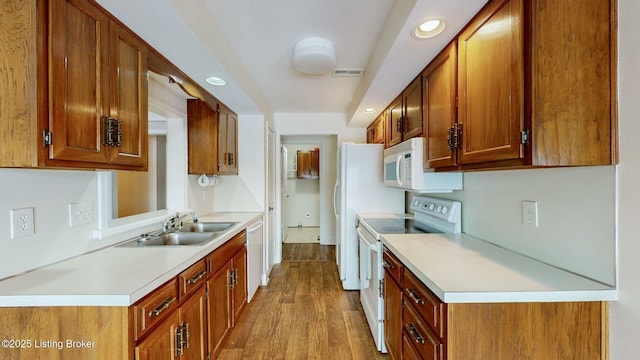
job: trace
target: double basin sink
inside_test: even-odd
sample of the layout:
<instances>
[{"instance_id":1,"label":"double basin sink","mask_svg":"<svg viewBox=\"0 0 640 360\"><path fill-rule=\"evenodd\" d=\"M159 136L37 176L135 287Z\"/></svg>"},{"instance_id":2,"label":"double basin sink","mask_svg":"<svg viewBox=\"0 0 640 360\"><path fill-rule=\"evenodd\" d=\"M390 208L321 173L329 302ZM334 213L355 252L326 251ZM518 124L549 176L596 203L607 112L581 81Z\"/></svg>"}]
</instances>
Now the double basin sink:
<instances>
[{"instance_id":1,"label":"double basin sink","mask_svg":"<svg viewBox=\"0 0 640 360\"><path fill-rule=\"evenodd\" d=\"M227 230L237 224L237 222L197 222L186 224L178 229L165 232L146 234L141 235L120 245L122 247L146 247L169 246L187 246L202 245L217 238Z\"/></svg>"}]
</instances>

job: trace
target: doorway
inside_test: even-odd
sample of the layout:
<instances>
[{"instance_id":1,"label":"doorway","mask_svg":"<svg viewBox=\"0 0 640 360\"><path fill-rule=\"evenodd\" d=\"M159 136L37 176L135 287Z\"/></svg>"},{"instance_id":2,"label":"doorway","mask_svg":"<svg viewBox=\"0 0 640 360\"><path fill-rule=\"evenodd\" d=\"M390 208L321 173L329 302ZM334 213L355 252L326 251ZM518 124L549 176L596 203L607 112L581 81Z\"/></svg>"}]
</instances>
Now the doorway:
<instances>
[{"instance_id":1,"label":"doorway","mask_svg":"<svg viewBox=\"0 0 640 360\"><path fill-rule=\"evenodd\" d=\"M320 243L320 176L321 172L320 163L320 143L291 143L283 145L283 172L282 176L283 218L283 243Z\"/></svg>"},{"instance_id":2,"label":"doorway","mask_svg":"<svg viewBox=\"0 0 640 360\"><path fill-rule=\"evenodd\" d=\"M305 241L311 241L324 245L335 245L336 221L333 209L333 189L336 178L337 135L332 135L281 135L280 140L282 155L279 162L280 180L279 194L280 198L280 240L277 244L278 248L279 261L282 254L282 244L288 240L295 240L288 236L296 235L307 236ZM318 179L298 179L298 151L309 151L318 150ZM312 235L298 234L286 230L292 230L299 231L308 232ZM291 200L294 192L298 198ZM318 229L304 229L316 227ZM316 240L319 234L320 239Z\"/></svg>"}]
</instances>

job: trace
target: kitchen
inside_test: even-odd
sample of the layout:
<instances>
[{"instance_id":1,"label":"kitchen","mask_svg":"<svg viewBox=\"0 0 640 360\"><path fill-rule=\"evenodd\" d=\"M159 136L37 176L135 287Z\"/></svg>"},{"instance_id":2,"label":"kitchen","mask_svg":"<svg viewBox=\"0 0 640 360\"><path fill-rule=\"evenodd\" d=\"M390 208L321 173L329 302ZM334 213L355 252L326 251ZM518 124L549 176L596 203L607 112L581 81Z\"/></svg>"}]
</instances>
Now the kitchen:
<instances>
[{"instance_id":1,"label":"kitchen","mask_svg":"<svg viewBox=\"0 0 640 360\"><path fill-rule=\"evenodd\" d=\"M632 135L638 132L632 116L640 111L637 87L639 74L635 65L639 60L637 42L633 35L639 30L632 16L640 11L636 3L629 0L619 0L618 5L619 39L619 81L618 85L620 162L616 167L553 169L522 171L465 173L465 191L458 195L466 206L478 207L465 209L463 228L477 236L501 238L505 242L511 241L512 234L517 234L522 251L565 261L580 271L590 272L594 277L603 272L608 280L614 277L619 289L619 300L610 304L610 354L613 359L633 358L639 352L634 340L638 332L639 316L637 306L640 290L633 285L638 266L634 255L638 250L632 225L635 219L635 205L638 195L635 185L640 174L637 169L638 149ZM35 207L36 233L32 241L11 242L8 230L3 233L1 258L3 277L35 266L54 262L69 254L83 253L99 248L101 244L90 240L93 234L90 227L68 228L66 210L68 203L93 199L98 189L93 172L74 171L2 169L1 211L6 214L0 218L2 228L9 229L9 210L18 208ZM228 200L235 194L249 202L241 210L264 211L267 201L264 186L258 179L264 179L266 161L263 156L266 128L264 119L273 121L277 146L279 135L310 133L339 135L339 141L364 141L364 130L346 126L346 114L320 113L313 114L272 114L239 116L239 154L240 174L236 177L225 178L213 196L213 208L217 211L238 211L238 204ZM533 199L539 201L541 221L551 221L549 233L539 237L531 232L522 232L517 229L520 220L507 204L487 199L488 195L505 190L504 194L517 200ZM587 215L594 221L584 222L579 216L568 219L560 215L576 210L586 211L590 204L597 204L607 214L604 226L594 214ZM597 256L613 252L618 260L601 261ZM182 189L189 189L188 181L195 181L189 177L182 185ZM312 125L297 122L303 115ZM617 269L611 273L610 262L615 262ZM263 167L251 166L250 158ZM486 209L483 204L497 204ZM580 260L585 255L589 261ZM242 187L249 183L249 190ZM578 251L579 255L567 256ZM610 219L615 211L616 219Z\"/></svg>"}]
</instances>

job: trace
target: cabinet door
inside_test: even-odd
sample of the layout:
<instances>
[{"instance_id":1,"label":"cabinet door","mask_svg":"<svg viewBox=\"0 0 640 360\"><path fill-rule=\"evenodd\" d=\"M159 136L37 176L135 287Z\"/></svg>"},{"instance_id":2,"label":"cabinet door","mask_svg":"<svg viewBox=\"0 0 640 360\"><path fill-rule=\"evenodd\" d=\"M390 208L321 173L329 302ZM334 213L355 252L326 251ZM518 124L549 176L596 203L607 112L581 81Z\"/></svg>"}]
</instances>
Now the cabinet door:
<instances>
[{"instance_id":1,"label":"cabinet door","mask_svg":"<svg viewBox=\"0 0 640 360\"><path fill-rule=\"evenodd\" d=\"M172 360L177 359L176 344L176 330L179 318L178 311L174 311L171 315L162 322L140 342L138 344L135 348L135 356L136 360Z\"/></svg>"},{"instance_id":2,"label":"cabinet door","mask_svg":"<svg viewBox=\"0 0 640 360\"><path fill-rule=\"evenodd\" d=\"M207 283L208 291L207 311L208 321L208 342L209 350L213 355L217 354L220 350L219 346L231 327L231 314L230 309L231 304L230 293L230 283L231 263L227 262L224 266L214 273Z\"/></svg>"},{"instance_id":3,"label":"cabinet door","mask_svg":"<svg viewBox=\"0 0 640 360\"><path fill-rule=\"evenodd\" d=\"M385 342L388 353L393 360L398 360L402 359L402 309L402 289L396 283L389 272L385 270L384 285L384 324Z\"/></svg>"},{"instance_id":4,"label":"cabinet door","mask_svg":"<svg viewBox=\"0 0 640 360\"><path fill-rule=\"evenodd\" d=\"M232 258L232 263L234 283L232 291L232 303L233 315L231 325L234 327L240 314L247 302L248 295L247 286L247 251L246 246Z\"/></svg>"},{"instance_id":5,"label":"cabinet door","mask_svg":"<svg viewBox=\"0 0 640 360\"><path fill-rule=\"evenodd\" d=\"M187 105L188 139L188 174L216 174L218 171L218 158L217 135L218 131L217 112L209 107L206 102L196 99L187 99Z\"/></svg>"},{"instance_id":6,"label":"cabinet door","mask_svg":"<svg viewBox=\"0 0 640 360\"><path fill-rule=\"evenodd\" d=\"M424 169L457 166L455 147L454 149L453 133L456 120L456 71L457 67L456 50L456 43L454 42L444 49L426 68L422 75L423 79L425 142Z\"/></svg>"},{"instance_id":7,"label":"cabinet door","mask_svg":"<svg viewBox=\"0 0 640 360\"><path fill-rule=\"evenodd\" d=\"M311 177L311 155L309 151L297 151L296 154L297 178L306 179Z\"/></svg>"},{"instance_id":8,"label":"cabinet door","mask_svg":"<svg viewBox=\"0 0 640 360\"><path fill-rule=\"evenodd\" d=\"M409 139L409 138L422 136L423 134L422 87L422 79L419 75L403 92L403 140Z\"/></svg>"},{"instance_id":9,"label":"cabinet door","mask_svg":"<svg viewBox=\"0 0 640 360\"><path fill-rule=\"evenodd\" d=\"M187 343L183 345L183 353L179 358L183 360L196 360L205 359L207 351L206 336L206 303L205 288L201 287L198 291L181 304L180 309L180 325L188 324L188 339Z\"/></svg>"},{"instance_id":10,"label":"cabinet door","mask_svg":"<svg viewBox=\"0 0 640 360\"><path fill-rule=\"evenodd\" d=\"M227 108L221 105L219 106L218 149L218 172L221 174L238 174L237 157L237 116Z\"/></svg>"},{"instance_id":11,"label":"cabinet door","mask_svg":"<svg viewBox=\"0 0 640 360\"><path fill-rule=\"evenodd\" d=\"M108 87L109 71L108 66L109 18L87 0L50 0L49 5L50 26L49 43L49 94L50 108L48 125L53 137L52 143L49 147L48 159L100 163L109 163L109 147L102 145L102 117L109 115L108 100L109 94Z\"/></svg>"},{"instance_id":12,"label":"cabinet door","mask_svg":"<svg viewBox=\"0 0 640 360\"><path fill-rule=\"evenodd\" d=\"M384 111L380 116L369 125L367 129L367 143L371 143L384 144L385 140L385 117L386 113Z\"/></svg>"},{"instance_id":13,"label":"cabinet door","mask_svg":"<svg viewBox=\"0 0 640 360\"><path fill-rule=\"evenodd\" d=\"M493 0L484 8L461 34L458 40L459 44L458 94L459 98L458 121L462 131L461 147L459 151L459 161L464 164L520 159L524 156L521 135L523 128L523 22L523 0Z\"/></svg>"},{"instance_id":14,"label":"cabinet door","mask_svg":"<svg viewBox=\"0 0 640 360\"><path fill-rule=\"evenodd\" d=\"M148 138L148 110L147 49L144 43L129 32L116 24L111 22L110 31L110 78L110 116L120 121L121 145L110 149L110 163L115 164L136 166L147 169Z\"/></svg>"},{"instance_id":15,"label":"cabinet door","mask_svg":"<svg viewBox=\"0 0 640 360\"><path fill-rule=\"evenodd\" d=\"M537 1L531 3L531 66L528 70L531 78L531 127L533 147L532 164L543 166L565 166L608 165L614 163L615 133L615 101L615 24L616 16L611 17L611 6L615 7L615 1ZM612 73L614 82L612 87Z\"/></svg>"},{"instance_id":16,"label":"cabinet door","mask_svg":"<svg viewBox=\"0 0 640 360\"><path fill-rule=\"evenodd\" d=\"M310 152L310 171L311 177L315 179L319 178L320 157L320 153L318 149L316 149Z\"/></svg>"},{"instance_id":17,"label":"cabinet door","mask_svg":"<svg viewBox=\"0 0 640 360\"><path fill-rule=\"evenodd\" d=\"M402 141L402 97L396 98L386 111L387 113L387 146L392 146L397 144Z\"/></svg>"}]
</instances>

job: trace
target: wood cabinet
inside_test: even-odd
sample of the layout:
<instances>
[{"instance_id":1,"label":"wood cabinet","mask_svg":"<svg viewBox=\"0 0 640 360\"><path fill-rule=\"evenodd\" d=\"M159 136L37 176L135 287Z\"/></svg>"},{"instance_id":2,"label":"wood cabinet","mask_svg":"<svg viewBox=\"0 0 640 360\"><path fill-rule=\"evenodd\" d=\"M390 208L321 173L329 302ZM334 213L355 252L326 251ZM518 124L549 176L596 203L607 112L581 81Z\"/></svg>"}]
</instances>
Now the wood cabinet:
<instances>
[{"instance_id":1,"label":"wood cabinet","mask_svg":"<svg viewBox=\"0 0 640 360\"><path fill-rule=\"evenodd\" d=\"M237 115L225 106L219 103L218 147L218 152L219 156L218 171L219 174L238 174L237 155L237 124L238 122Z\"/></svg>"},{"instance_id":2,"label":"wood cabinet","mask_svg":"<svg viewBox=\"0 0 640 360\"><path fill-rule=\"evenodd\" d=\"M440 299L385 247L383 254L383 264L385 268L384 288L385 312L385 342L392 359L466 360L471 359L495 359L499 360L522 359L607 359L607 320L608 308L605 302L588 302L488 303L445 303ZM398 327L393 320L400 314L399 336Z\"/></svg>"},{"instance_id":3,"label":"wood cabinet","mask_svg":"<svg viewBox=\"0 0 640 360\"><path fill-rule=\"evenodd\" d=\"M379 117L370 124L367 128L367 143L385 144L385 132L386 116L386 112L382 112Z\"/></svg>"},{"instance_id":4,"label":"wood cabinet","mask_svg":"<svg viewBox=\"0 0 640 360\"><path fill-rule=\"evenodd\" d=\"M458 37L458 124L460 136L458 154L461 163L465 164L524 159L524 150L521 137L524 126L523 108L524 70L523 32L524 14L523 0L492 1L485 6Z\"/></svg>"},{"instance_id":5,"label":"wood cabinet","mask_svg":"<svg viewBox=\"0 0 640 360\"><path fill-rule=\"evenodd\" d=\"M10 9L10 13L3 17L19 50L14 54L3 46L0 67L8 69L7 73L16 75L11 81L0 83L0 91L9 101L0 121L0 137L14 159L0 157L0 166L29 167L106 168L112 169L147 170L148 137L147 58L148 49L145 43L93 2L88 0L51 0L32 2ZM20 96L23 100L12 102Z\"/></svg>"},{"instance_id":6,"label":"wood cabinet","mask_svg":"<svg viewBox=\"0 0 640 360\"><path fill-rule=\"evenodd\" d=\"M609 165L617 163L616 65L616 44L615 1L584 1L572 0L560 2L512 0L490 0L443 51L422 72L424 132L426 139L424 170L468 170L488 168L511 168L553 166ZM387 146L398 143L402 121L387 125L387 130L397 132L387 136ZM412 82L403 93L404 102L409 101L406 95L414 87ZM398 106L397 98L388 109Z\"/></svg>"},{"instance_id":7,"label":"wood cabinet","mask_svg":"<svg viewBox=\"0 0 640 360\"><path fill-rule=\"evenodd\" d=\"M238 174L237 159L237 116L227 108L221 104L214 110L204 101L197 99L188 99L187 104L188 128L188 174Z\"/></svg>"},{"instance_id":8,"label":"wood cabinet","mask_svg":"<svg viewBox=\"0 0 640 360\"><path fill-rule=\"evenodd\" d=\"M402 96L398 96L388 107L386 111L387 127L385 131L386 135L386 147L390 147L399 143L402 141L402 114L403 110L402 101Z\"/></svg>"},{"instance_id":9,"label":"wood cabinet","mask_svg":"<svg viewBox=\"0 0 640 360\"><path fill-rule=\"evenodd\" d=\"M206 358L207 352L206 291L205 293L206 267L205 261L201 260L132 306L132 316L135 327L134 339L136 359L162 359L191 360Z\"/></svg>"},{"instance_id":10,"label":"wood cabinet","mask_svg":"<svg viewBox=\"0 0 640 360\"><path fill-rule=\"evenodd\" d=\"M402 127L402 137L403 141L413 137L423 136L423 107L422 84L422 80L421 76L417 76L407 87L402 94L403 104Z\"/></svg>"},{"instance_id":11,"label":"wood cabinet","mask_svg":"<svg viewBox=\"0 0 640 360\"><path fill-rule=\"evenodd\" d=\"M210 276L207 282L208 295L207 308L208 340L208 350L214 359L219 353L221 344L226 338L230 329L234 327L237 320L247 301L246 266L246 232L244 230L205 258Z\"/></svg>"},{"instance_id":12,"label":"wood cabinet","mask_svg":"<svg viewBox=\"0 0 640 360\"><path fill-rule=\"evenodd\" d=\"M400 261L391 253L385 248L383 255L383 264L385 271L383 282L384 286L384 290L383 294L384 300L384 331L385 343L389 356L394 360L398 360L402 359L402 329L403 325L402 320L402 289L401 280L403 271L403 267Z\"/></svg>"},{"instance_id":13,"label":"wood cabinet","mask_svg":"<svg viewBox=\"0 0 640 360\"><path fill-rule=\"evenodd\" d=\"M296 153L297 178L302 179L318 179L320 174L319 173L320 169L319 168L320 164L319 157L319 149L313 149L315 150L304 151L298 150Z\"/></svg>"},{"instance_id":14,"label":"wood cabinet","mask_svg":"<svg viewBox=\"0 0 640 360\"><path fill-rule=\"evenodd\" d=\"M457 43L453 42L446 47L425 69L422 74L423 82L423 98L425 137L425 146L424 165L425 169L454 167L458 165L457 156L457 143L455 135L457 119L456 94L457 84Z\"/></svg>"}]
</instances>

